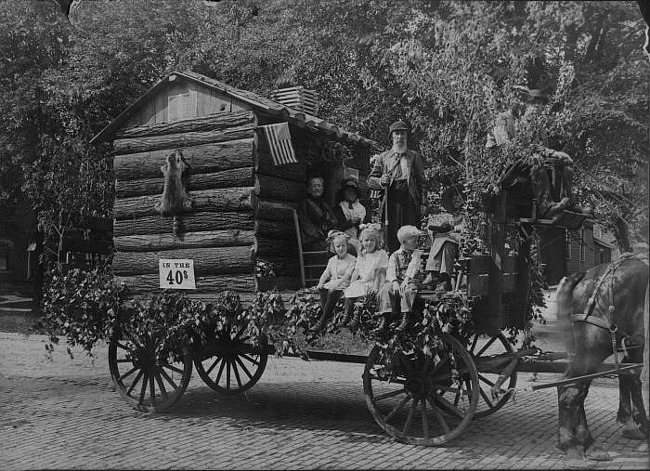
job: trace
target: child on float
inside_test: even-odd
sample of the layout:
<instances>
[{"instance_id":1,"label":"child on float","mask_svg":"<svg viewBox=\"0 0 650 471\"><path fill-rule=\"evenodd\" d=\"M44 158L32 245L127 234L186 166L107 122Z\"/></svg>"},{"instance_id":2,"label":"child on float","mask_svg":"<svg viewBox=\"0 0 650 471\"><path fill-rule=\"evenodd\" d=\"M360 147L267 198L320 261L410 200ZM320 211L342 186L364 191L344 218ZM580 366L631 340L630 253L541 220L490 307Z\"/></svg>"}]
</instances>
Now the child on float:
<instances>
[{"instance_id":1,"label":"child on float","mask_svg":"<svg viewBox=\"0 0 650 471\"><path fill-rule=\"evenodd\" d=\"M328 319L332 316L335 306L343 294L343 290L349 286L351 277L356 263L356 258L349 253L349 235L341 231L331 230L328 234L326 241L330 244L330 249L335 255L329 259L328 263L315 288L319 291L322 314L319 320L310 330L315 331L319 331L323 329Z\"/></svg>"},{"instance_id":2,"label":"child on float","mask_svg":"<svg viewBox=\"0 0 650 471\"><path fill-rule=\"evenodd\" d=\"M343 327L349 324L350 329L354 331L358 327L360 320L360 313L356 312L351 320L355 301L371 292L378 292L385 280L386 270L388 263L388 253L380 247L382 239L380 224L362 224L359 239L361 247L351 279L351 285L344 290L345 302L345 316L342 322Z\"/></svg>"},{"instance_id":3,"label":"child on float","mask_svg":"<svg viewBox=\"0 0 650 471\"><path fill-rule=\"evenodd\" d=\"M412 225L401 226L397 233L397 238L400 244L400 248L391 254L389 258L386 275L386 281L379 292L379 302L382 319L376 331L381 332L385 331L389 324L393 313L402 313L402 319L397 329L401 331L406 329L410 324L414 302L418 291L421 287L421 279L423 275L421 266L422 250L417 249L418 238L424 233Z\"/></svg>"}]
</instances>

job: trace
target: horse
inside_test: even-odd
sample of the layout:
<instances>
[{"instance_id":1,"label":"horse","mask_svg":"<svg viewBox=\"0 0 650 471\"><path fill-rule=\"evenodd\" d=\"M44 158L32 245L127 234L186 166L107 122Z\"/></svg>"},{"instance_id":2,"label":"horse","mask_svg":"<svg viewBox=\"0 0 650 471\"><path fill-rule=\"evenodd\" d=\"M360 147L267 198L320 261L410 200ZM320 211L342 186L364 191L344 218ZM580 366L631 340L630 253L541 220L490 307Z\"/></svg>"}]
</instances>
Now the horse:
<instances>
[{"instance_id":1,"label":"horse","mask_svg":"<svg viewBox=\"0 0 650 471\"><path fill-rule=\"evenodd\" d=\"M644 347L647 334L647 312L648 274L648 254L638 255L626 253L613 262L596 266L587 271L564 277L558 286L556 294L558 322L567 336L566 340L570 361L566 377L574 378L595 373L603 361L612 354L624 353L623 362L643 363L644 359ZM569 459L605 461L611 459L606 451L596 444L588 428L584 407L584 403L591 383L591 379L557 386L559 415L558 434L558 448L564 451ZM636 372L621 372L619 376L619 406L617 421L627 427L636 422L643 437L648 441L648 422L643 401L640 373L637 368ZM620 365L616 356L616 365Z\"/></svg>"}]
</instances>

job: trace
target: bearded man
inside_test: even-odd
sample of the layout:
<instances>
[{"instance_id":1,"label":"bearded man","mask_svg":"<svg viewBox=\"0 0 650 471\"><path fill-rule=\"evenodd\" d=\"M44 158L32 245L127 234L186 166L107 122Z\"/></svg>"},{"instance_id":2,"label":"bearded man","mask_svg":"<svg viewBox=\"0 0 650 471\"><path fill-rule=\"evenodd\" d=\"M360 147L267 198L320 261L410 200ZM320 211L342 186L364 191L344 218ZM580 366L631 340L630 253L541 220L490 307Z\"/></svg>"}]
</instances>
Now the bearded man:
<instances>
[{"instance_id":1,"label":"bearded man","mask_svg":"<svg viewBox=\"0 0 650 471\"><path fill-rule=\"evenodd\" d=\"M427 212L427 194L423 159L417 152L407 149L408 137L408 126L400 120L391 125L389 129L389 135L392 140L392 148L377 157L368 178L369 189L378 190L384 189L384 197L380 207L386 227L386 240L388 252L393 252L398 249L400 245L396 233L401 226L410 225L420 228L421 219Z\"/></svg>"}]
</instances>

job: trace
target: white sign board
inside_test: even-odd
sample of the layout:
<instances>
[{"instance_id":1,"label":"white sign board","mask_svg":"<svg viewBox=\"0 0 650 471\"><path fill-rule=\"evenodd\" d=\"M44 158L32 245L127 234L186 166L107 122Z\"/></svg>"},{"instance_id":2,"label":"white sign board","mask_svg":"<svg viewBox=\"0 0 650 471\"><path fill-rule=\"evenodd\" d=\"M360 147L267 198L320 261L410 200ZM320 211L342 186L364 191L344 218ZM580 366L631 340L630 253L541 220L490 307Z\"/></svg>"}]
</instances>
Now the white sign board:
<instances>
[{"instance_id":1,"label":"white sign board","mask_svg":"<svg viewBox=\"0 0 650 471\"><path fill-rule=\"evenodd\" d=\"M193 259L159 259L159 268L160 288L173 289L196 289L193 263Z\"/></svg>"}]
</instances>

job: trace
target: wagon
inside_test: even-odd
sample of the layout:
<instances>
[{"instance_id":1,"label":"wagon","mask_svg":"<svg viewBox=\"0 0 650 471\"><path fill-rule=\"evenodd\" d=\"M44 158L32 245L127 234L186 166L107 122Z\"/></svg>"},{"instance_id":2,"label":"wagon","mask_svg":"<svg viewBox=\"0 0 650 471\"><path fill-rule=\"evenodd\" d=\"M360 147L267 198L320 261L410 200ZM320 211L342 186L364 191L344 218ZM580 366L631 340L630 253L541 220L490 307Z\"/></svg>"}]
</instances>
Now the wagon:
<instances>
[{"instance_id":1,"label":"wagon","mask_svg":"<svg viewBox=\"0 0 650 471\"><path fill-rule=\"evenodd\" d=\"M96 143L113 139L116 186L113 271L135 292L145 296L164 287L185 289L185 270L169 270L169 278L164 277L162 260L174 260L190 270L195 287L190 296L207 299L223 289L249 293L267 289L292 290L305 286L322 268L323 254L302 253L297 208L304 197L307 175L317 173L326 177L330 200L344 177L355 176L365 196L370 155L378 149L374 142L311 115L314 104L302 88L276 91L274 101L191 72L175 72L159 82L92 140ZM408 350L395 355L378 344L366 355L343 355L330 352L307 352L314 359L354 362L364 364L363 387L369 411L379 426L397 440L416 445L436 446L458 437L473 419L488 416L501 408L509 400L523 364L536 371L563 371L562 362L522 362L535 350L515 351L501 330L525 327L529 286L527 257L531 244L526 236L515 253L505 246L505 232L514 231L527 235L535 226L578 227L585 216L565 211L553 220L510 217L510 196L506 190L500 195L488 225L489 252L464 259L458 280L466 280L463 290L472 303L474 333L465 342L447 333L439 333L434 354L423 356ZM178 401L186 389L194 368L207 385L222 395L239 394L254 386L263 375L269 356L276 352L263 334L254 340L244 329L215 330L199 348L188 345L174 355L162 346L162 339L151 332L136 334L122 327L111 340L108 353L111 377L123 399L138 410L164 411ZM166 218L155 208L167 186L160 169L179 151L190 171L181 180L192 201L191 209ZM283 163L276 161L263 127L283 123L290 132L294 159ZM433 293L421 293L421 303L435 302ZM259 266L273 268L267 274Z\"/></svg>"}]
</instances>

